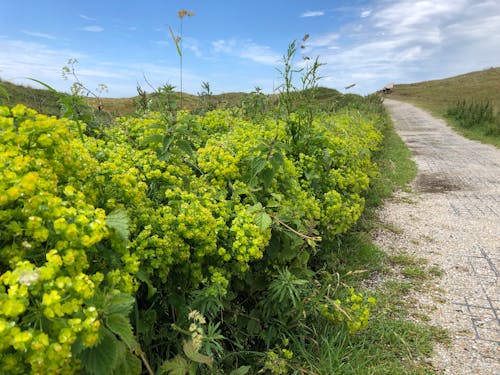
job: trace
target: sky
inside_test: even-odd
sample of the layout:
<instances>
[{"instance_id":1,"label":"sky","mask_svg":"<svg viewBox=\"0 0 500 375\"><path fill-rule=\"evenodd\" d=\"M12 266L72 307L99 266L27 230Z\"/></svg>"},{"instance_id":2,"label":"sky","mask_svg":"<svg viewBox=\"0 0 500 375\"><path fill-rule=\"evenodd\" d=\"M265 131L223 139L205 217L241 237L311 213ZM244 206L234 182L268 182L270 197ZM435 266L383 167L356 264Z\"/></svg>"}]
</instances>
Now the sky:
<instances>
[{"instance_id":1,"label":"sky","mask_svg":"<svg viewBox=\"0 0 500 375\"><path fill-rule=\"evenodd\" d=\"M182 40L182 71L183 91L193 94L200 92L202 83L208 82L213 93L234 92L249 92L258 87L270 94L283 82L277 69L283 67L283 56L292 41L297 40L298 51L293 61L296 68L303 68L317 57L322 64L319 85L366 96L390 83L409 83L448 77L468 72L500 66L500 0L231 0L138 0L134 1L80 0L2 0L0 16L0 80L40 87L25 77L36 78L62 91L68 91L73 81L62 78L61 71L70 59L76 59L75 70L81 82L92 90L105 83L109 91L102 95L110 97L131 97L137 94L137 84L149 92L165 83L180 89L180 59L168 27ZM183 9L194 12L193 16L178 17L178 12ZM310 38L301 42L306 33Z\"/></svg>"}]
</instances>

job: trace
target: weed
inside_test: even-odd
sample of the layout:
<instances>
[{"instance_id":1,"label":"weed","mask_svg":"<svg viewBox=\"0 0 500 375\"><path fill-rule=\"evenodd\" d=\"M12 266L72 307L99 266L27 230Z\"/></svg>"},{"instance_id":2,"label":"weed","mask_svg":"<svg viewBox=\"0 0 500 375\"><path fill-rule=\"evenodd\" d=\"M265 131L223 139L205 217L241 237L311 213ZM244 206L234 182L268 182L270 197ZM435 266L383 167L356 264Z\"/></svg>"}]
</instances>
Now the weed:
<instances>
[{"instance_id":1,"label":"weed","mask_svg":"<svg viewBox=\"0 0 500 375\"><path fill-rule=\"evenodd\" d=\"M178 17L180 20L180 31L179 35L175 35L171 27L169 26L170 35L176 47L177 52L179 57L180 65L180 108L183 109L183 21L185 16L190 17L194 16L194 11L188 11L183 9L178 12Z\"/></svg>"}]
</instances>

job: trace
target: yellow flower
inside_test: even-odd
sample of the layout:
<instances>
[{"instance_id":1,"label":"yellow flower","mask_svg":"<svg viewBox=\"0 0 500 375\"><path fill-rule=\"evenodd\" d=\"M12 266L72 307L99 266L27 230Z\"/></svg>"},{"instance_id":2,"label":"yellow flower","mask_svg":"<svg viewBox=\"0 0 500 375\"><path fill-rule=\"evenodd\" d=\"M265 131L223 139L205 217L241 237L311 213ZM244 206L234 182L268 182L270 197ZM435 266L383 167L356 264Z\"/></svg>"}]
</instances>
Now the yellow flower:
<instances>
[{"instance_id":1,"label":"yellow flower","mask_svg":"<svg viewBox=\"0 0 500 375\"><path fill-rule=\"evenodd\" d=\"M48 306L49 306L60 301L61 299L61 297L56 290L51 290L49 294L45 293L43 295L42 300L42 304Z\"/></svg>"}]
</instances>

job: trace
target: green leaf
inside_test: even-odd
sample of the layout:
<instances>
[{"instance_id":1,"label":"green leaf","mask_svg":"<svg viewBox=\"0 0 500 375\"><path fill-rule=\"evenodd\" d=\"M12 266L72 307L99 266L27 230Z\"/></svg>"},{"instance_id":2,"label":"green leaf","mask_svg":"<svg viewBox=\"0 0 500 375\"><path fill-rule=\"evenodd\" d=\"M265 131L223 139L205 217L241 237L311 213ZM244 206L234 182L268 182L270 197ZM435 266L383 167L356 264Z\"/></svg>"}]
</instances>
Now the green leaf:
<instances>
[{"instance_id":1,"label":"green leaf","mask_svg":"<svg viewBox=\"0 0 500 375\"><path fill-rule=\"evenodd\" d=\"M153 144L161 143L163 140L163 135L159 134L151 134L147 136L146 136L141 143L141 146L147 146Z\"/></svg>"},{"instance_id":2,"label":"green leaf","mask_svg":"<svg viewBox=\"0 0 500 375\"><path fill-rule=\"evenodd\" d=\"M178 355L176 357L163 363L160 369L160 374L179 375L185 375L189 370L189 364L182 356Z\"/></svg>"},{"instance_id":3,"label":"green leaf","mask_svg":"<svg viewBox=\"0 0 500 375\"><path fill-rule=\"evenodd\" d=\"M197 363L205 364L211 368L212 366L213 360L212 358L202 354L197 351L192 340L188 340L190 341L184 341L183 346L183 350L187 357L193 361Z\"/></svg>"},{"instance_id":4,"label":"green leaf","mask_svg":"<svg viewBox=\"0 0 500 375\"><path fill-rule=\"evenodd\" d=\"M137 279L138 279L146 284L148 291L147 299L149 299L156 293L157 289L155 288L146 272L144 270L140 269L136 274Z\"/></svg>"},{"instance_id":5,"label":"green leaf","mask_svg":"<svg viewBox=\"0 0 500 375\"><path fill-rule=\"evenodd\" d=\"M272 157L271 159L271 163L273 167L274 170L277 170L284 165L284 160L283 156L281 152L275 152Z\"/></svg>"},{"instance_id":6,"label":"green leaf","mask_svg":"<svg viewBox=\"0 0 500 375\"><path fill-rule=\"evenodd\" d=\"M135 301L135 297L125 294L118 294L110 296L106 303L105 311L107 315L116 314L121 314L127 316L131 312L133 305Z\"/></svg>"},{"instance_id":7,"label":"green leaf","mask_svg":"<svg viewBox=\"0 0 500 375\"><path fill-rule=\"evenodd\" d=\"M142 371L142 361L130 352L126 351L124 358L119 363L115 370L114 374L119 375L140 375Z\"/></svg>"},{"instance_id":8,"label":"green leaf","mask_svg":"<svg viewBox=\"0 0 500 375\"><path fill-rule=\"evenodd\" d=\"M259 227L260 231L262 232L269 228L272 224L272 220L270 216L263 210L261 211L256 213L254 217L255 224Z\"/></svg>"},{"instance_id":9,"label":"green leaf","mask_svg":"<svg viewBox=\"0 0 500 375\"><path fill-rule=\"evenodd\" d=\"M248 373L250 371L251 367L249 366L242 366L238 368L232 371L231 371L229 375L244 375Z\"/></svg>"},{"instance_id":10,"label":"green leaf","mask_svg":"<svg viewBox=\"0 0 500 375\"><path fill-rule=\"evenodd\" d=\"M251 162L251 167L252 175L254 176L261 172L267 165L267 161L259 156L257 156L253 158Z\"/></svg>"},{"instance_id":11,"label":"green leaf","mask_svg":"<svg viewBox=\"0 0 500 375\"><path fill-rule=\"evenodd\" d=\"M111 331L120 337L120 338L127 346L129 348L134 350L138 348L139 346L134 336L132 326L129 321L128 318L123 315L119 314L113 314L108 316L106 320L106 327Z\"/></svg>"},{"instance_id":12,"label":"green leaf","mask_svg":"<svg viewBox=\"0 0 500 375\"><path fill-rule=\"evenodd\" d=\"M173 31L169 25L170 36L171 34L172 39L174 42L176 46L177 51L179 56L182 57L182 52L179 45L179 40L175 35Z\"/></svg>"},{"instance_id":13,"label":"green leaf","mask_svg":"<svg viewBox=\"0 0 500 375\"><path fill-rule=\"evenodd\" d=\"M181 139L176 142L177 147L186 153L187 155L192 156L193 154L193 150L192 146L190 142L186 140Z\"/></svg>"},{"instance_id":14,"label":"green leaf","mask_svg":"<svg viewBox=\"0 0 500 375\"><path fill-rule=\"evenodd\" d=\"M103 330L103 338L99 344L85 350L80 353L79 357L81 360L83 367L92 375L110 375L116 367L119 359L119 342L112 333L107 330Z\"/></svg>"},{"instance_id":15,"label":"green leaf","mask_svg":"<svg viewBox=\"0 0 500 375\"><path fill-rule=\"evenodd\" d=\"M275 169L267 168L261 172L259 176L262 182L265 189L268 190L272 183L273 179L275 175L276 170Z\"/></svg>"},{"instance_id":16,"label":"green leaf","mask_svg":"<svg viewBox=\"0 0 500 375\"><path fill-rule=\"evenodd\" d=\"M115 229L120 236L124 241L128 241L129 231L129 218L127 213L125 209L120 208L113 211L106 216L106 222L109 227Z\"/></svg>"}]
</instances>

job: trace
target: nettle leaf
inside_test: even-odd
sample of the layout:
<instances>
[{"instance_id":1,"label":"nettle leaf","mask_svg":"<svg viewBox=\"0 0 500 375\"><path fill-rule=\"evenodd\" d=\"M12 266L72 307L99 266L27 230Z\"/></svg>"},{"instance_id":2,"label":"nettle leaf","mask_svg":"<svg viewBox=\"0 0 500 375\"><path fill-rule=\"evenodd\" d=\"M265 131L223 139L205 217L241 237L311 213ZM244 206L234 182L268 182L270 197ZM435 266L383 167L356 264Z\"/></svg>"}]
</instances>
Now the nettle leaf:
<instances>
[{"instance_id":1,"label":"nettle leaf","mask_svg":"<svg viewBox=\"0 0 500 375\"><path fill-rule=\"evenodd\" d=\"M121 314L127 316L131 311L135 301L135 297L125 294L115 294L117 295L112 295L106 303L105 311L107 315L116 314Z\"/></svg>"},{"instance_id":2,"label":"nettle leaf","mask_svg":"<svg viewBox=\"0 0 500 375\"><path fill-rule=\"evenodd\" d=\"M276 172L275 169L266 168L261 172L259 176L262 182L265 189L268 190L271 185Z\"/></svg>"},{"instance_id":3,"label":"nettle leaf","mask_svg":"<svg viewBox=\"0 0 500 375\"><path fill-rule=\"evenodd\" d=\"M183 346L183 350L187 357L193 361L197 363L205 364L211 368L212 366L213 360L212 358L202 354L198 352L192 340L188 340L190 341L184 341Z\"/></svg>"},{"instance_id":4,"label":"nettle leaf","mask_svg":"<svg viewBox=\"0 0 500 375\"><path fill-rule=\"evenodd\" d=\"M160 369L160 374L179 375L185 375L189 370L189 364L182 356L178 355L176 357L163 363Z\"/></svg>"},{"instance_id":5,"label":"nettle leaf","mask_svg":"<svg viewBox=\"0 0 500 375\"><path fill-rule=\"evenodd\" d=\"M128 318L123 315L119 314L112 314L106 318L106 326L110 331L119 336L122 341L126 344L128 348L133 349L137 349L139 346L134 336L132 326L129 321Z\"/></svg>"},{"instance_id":6,"label":"nettle leaf","mask_svg":"<svg viewBox=\"0 0 500 375\"><path fill-rule=\"evenodd\" d=\"M82 351L79 356L85 370L92 375L107 375L112 374L120 358L120 343L112 333L107 330L103 330L103 336L101 342L97 345Z\"/></svg>"},{"instance_id":7,"label":"nettle leaf","mask_svg":"<svg viewBox=\"0 0 500 375\"><path fill-rule=\"evenodd\" d=\"M272 220L270 216L264 211L260 211L255 214L254 219L255 223L259 228L261 232L265 231L267 229L271 226L272 222Z\"/></svg>"},{"instance_id":8,"label":"nettle leaf","mask_svg":"<svg viewBox=\"0 0 500 375\"><path fill-rule=\"evenodd\" d=\"M109 227L115 229L120 236L124 241L128 241L129 231L129 218L127 213L125 209L120 208L113 211L106 216L106 222Z\"/></svg>"},{"instance_id":9,"label":"nettle leaf","mask_svg":"<svg viewBox=\"0 0 500 375\"><path fill-rule=\"evenodd\" d=\"M193 154L193 149L191 143L187 140L181 139L176 142L177 147L189 156L192 156Z\"/></svg>"},{"instance_id":10,"label":"nettle leaf","mask_svg":"<svg viewBox=\"0 0 500 375\"><path fill-rule=\"evenodd\" d=\"M163 135L159 134L150 134L145 137L141 143L141 146L147 146L153 144L161 143L163 140Z\"/></svg>"},{"instance_id":11,"label":"nettle leaf","mask_svg":"<svg viewBox=\"0 0 500 375\"><path fill-rule=\"evenodd\" d=\"M238 368L232 371L231 371L229 375L244 375L248 373L250 371L251 367L249 366L242 366Z\"/></svg>"},{"instance_id":12,"label":"nettle leaf","mask_svg":"<svg viewBox=\"0 0 500 375\"><path fill-rule=\"evenodd\" d=\"M130 352L126 350L123 360L119 361L119 363L114 373L117 375L140 375L142 371L142 365L141 360L134 355Z\"/></svg>"}]
</instances>

